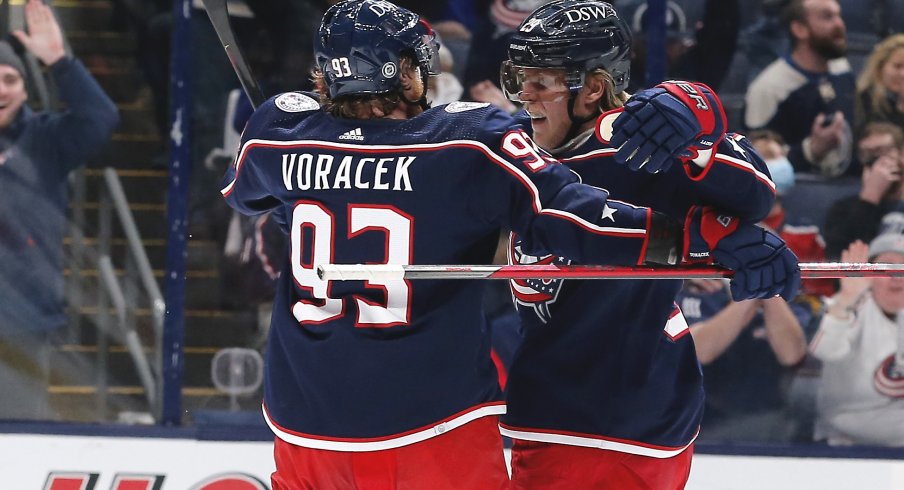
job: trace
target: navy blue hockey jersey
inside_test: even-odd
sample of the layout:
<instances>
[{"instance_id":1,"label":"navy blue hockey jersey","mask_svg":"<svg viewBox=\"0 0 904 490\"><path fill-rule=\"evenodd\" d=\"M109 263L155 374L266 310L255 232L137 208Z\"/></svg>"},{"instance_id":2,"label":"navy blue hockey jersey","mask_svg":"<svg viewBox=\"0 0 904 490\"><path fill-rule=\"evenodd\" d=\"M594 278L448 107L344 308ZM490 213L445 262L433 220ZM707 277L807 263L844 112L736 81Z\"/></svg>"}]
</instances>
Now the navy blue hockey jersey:
<instances>
[{"instance_id":1,"label":"navy blue hockey jersey","mask_svg":"<svg viewBox=\"0 0 904 490\"><path fill-rule=\"evenodd\" d=\"M701 421L704 398L701 371L686 321L674 300L682 284L679 280L566 280L553 281L519 280L511 282L513 297L524 326L524 341L510 368L507 387L508 411L501 424L503 434L518 439L591 447L662 458L680 454L695 438ZM557 152L555 156L579 174L584 182L608 189L610 197L640 203L682 220L693 204L712 205L747 220L757 221L766 216L774 199L774 187L764 163L742 136L729 134L718 147L715 159L705 168L676 163L666 173L633 172L613 159L615 151L588 131ZM513 236L509 257L511 263L560 263L569 261L559 256L535 256L523 248L521 237ZM606 125L611 119L600 118L598 124Z\"/></svg>"},{"instance_id":2,"label":"navy blue hockey jersey","mask_svg":"<svg viewBox=\"0 0 904 490\"><path fill-rule=\"evenodd\" d=\"M270 100L255 112L246 129L234 167L227 172L222 192L230 205L246 215L271 211L283 223L291 244L277 287L267 354L264 406L265 418L279 438L306 447L350 451L380 450L414 443L455 428L473 419L504 412L481 304L484 286L481 281L322 281L315 275L317 263L463 264L491 262L501 228L511 228L524 236L526 250L546 250L591 262L636 264L646 244L649 209L608 201L605 191L580 184L574 172L541 154L509 115L485 104L456 103L435 108L408 120L375 119L357 120L335 118L321 110L315 99L301 93L289 93ZM603 218L605 210L616 210L615 219Z\"/></svg>"}]
</instances>

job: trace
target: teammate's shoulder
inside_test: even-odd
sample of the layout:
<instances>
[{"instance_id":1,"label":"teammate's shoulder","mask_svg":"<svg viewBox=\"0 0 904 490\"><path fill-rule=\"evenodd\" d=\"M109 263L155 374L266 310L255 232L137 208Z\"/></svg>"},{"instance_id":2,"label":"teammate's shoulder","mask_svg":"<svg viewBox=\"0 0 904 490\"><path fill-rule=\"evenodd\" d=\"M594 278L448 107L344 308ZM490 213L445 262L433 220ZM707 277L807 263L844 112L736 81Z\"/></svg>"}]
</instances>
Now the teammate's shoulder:
<instances>
[{"instance_id":1,"label":"teammate's shoulder","mask_svg":"<svg viewBox=\"0 0 904 490\"><path fill-rule=\"evenodd\" d=\"M464 131L471 132L473 137L483 133L493 133L501 131L506 131L519 124L510 114L496 106L488 103L458 101L436 107L427 112L432 117L444 120L458 132Z\"/></svg>"}]
</instances>

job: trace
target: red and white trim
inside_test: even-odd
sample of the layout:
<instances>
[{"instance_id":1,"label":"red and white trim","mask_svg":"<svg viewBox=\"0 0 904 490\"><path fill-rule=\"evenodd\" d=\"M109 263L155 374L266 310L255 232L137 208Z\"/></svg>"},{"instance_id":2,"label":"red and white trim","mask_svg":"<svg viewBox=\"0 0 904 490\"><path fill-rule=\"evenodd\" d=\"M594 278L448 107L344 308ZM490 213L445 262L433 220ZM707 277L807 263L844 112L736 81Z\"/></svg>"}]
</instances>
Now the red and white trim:
<instances>
[{"instance_id":1,"label":"red and white trim","mask_svg":"<svg viewBox=\"0 0 904 490\"><path fill-rule=\"evenodd\" d=\"M768 175L759 170L752 164L745 160L721 153L717 153L712 162L704 168L702 172L696 175L692 175L688 172L688 176L691 180L698 181L703 180L709 173L715 165L720 164L736 168L753 174L756 179L770 188L774 194L776 190L775 184Z\"/></svg>"},{"instance_id":2,"label":"red and white trim","mask_svg":"<svg viewBox=\"0 0 904 490\"><path fill-rule=\"evenodd\" d=\"M672 341L676 341L690 332L686 319L676 303L675 307L665 325L664 332Z\"/></svg>"},{"instance_id":3,"label":"red and white trim","mask_svg":"<svg viewBox=\"0 0 904 490\"><path fill-rule=\"evenodd\" d=\"M352 151L362 153L390 153L432 151L444 148L460 147L479 151L518 180L531 193L533 208L536 214L550 215L567 220L594 234L640 238L646 237L647 230L640 228L607 227L592 223L572 213L560 210L542 207L539 191L531 180L517 167L479 141L467 140L455 140L439 143L403 145L361 145L313 140L279 141L271 140L251 139L244 144L236 159L234 179L220 191L224 197L231 194L247 154L256 147L273 148L303 148Z\"/></svg>"},{"instance_id":4,"label":"red and white trim","mask_svg":"<svg viewBox=\"0 0 904 490\"><path fill-rule=\"evenodd\" d=\"M596 435L566 432L562 431L543 431L536 429L524 429L499 424L501 435L515 439L601 449L662 459L670 458L679 455L695 441L699 433L699 429L687 444L678 447L660 446L625 439L605 438Z\"/></svg>"},{"instance_id":5,"label":"red and white trim","mask_svg":"<svg viewBox=\"0 0 904 490\"><path fill-rule=\"evenodd\" d=\"M420 442L443 434L480 418L488 416L497 416L506 413L506 407L504 401L479 405L453 415L433 425L417 428L403 433L374 438L337 438L311 435L293 431L282 427L272 420L265 406L262 407L264 419L276 436L287 443L307 448L351 452L365 452L392 449Z\"/></svg>"}]
</instances>

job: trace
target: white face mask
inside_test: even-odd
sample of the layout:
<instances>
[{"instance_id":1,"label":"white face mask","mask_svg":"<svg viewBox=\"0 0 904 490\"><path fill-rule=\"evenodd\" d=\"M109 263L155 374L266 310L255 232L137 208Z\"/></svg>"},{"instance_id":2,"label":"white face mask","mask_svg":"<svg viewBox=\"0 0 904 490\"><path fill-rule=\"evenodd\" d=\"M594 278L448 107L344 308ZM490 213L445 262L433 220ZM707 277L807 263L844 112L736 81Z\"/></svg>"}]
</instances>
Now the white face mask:
<instances>
[{"instance_id":1,"label":"white face mask","mask_svg":"<svg viewBox=\"0 0 904 490\"><path fill-rule=\"evenodd\" d=\"M777 194L786 194L795 184L795 175L793 166L787 157L783 157L767 160L765 162L770 173L772 180L775 184Z\"/></svg>"}]
</instances>

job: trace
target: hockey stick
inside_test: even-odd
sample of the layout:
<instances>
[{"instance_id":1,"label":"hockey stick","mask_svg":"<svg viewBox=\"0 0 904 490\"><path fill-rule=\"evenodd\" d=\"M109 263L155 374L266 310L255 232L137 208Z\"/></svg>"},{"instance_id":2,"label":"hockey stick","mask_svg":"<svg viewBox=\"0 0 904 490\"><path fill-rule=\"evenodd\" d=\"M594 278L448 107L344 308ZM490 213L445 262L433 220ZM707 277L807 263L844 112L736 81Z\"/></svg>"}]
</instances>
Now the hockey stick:
<instances>
[{"instance_id":1,"label":"hockey stick","mask_svg":"<svg viewBox=\"0 0 904 490\"><path fill-rule=\"evenodd\" d=\"M596 265L406 265L381 264L324 264L317 267L318 276L324 280L392 280L415 279L660 279L724 278L732 276L732 271L716 267L623 267ZM850 277L877 277L904 276L904 264L850 263L800 263L801 277L808 279L816 279Z\"/></svg>"},{"instance_id":2,"label":"hockey stick","mask_svg":"<svg viewBox=\"0 0 904 490\"><path fill-rule=\"evenodd\" d=\"M208 15L231 64L238 77L244 91L254 108L258 107L266 100L260 86L252 74L250 67L237 43L230 23L227 5L227 0L202 0Z\"/></svg>"}]
</instances>

